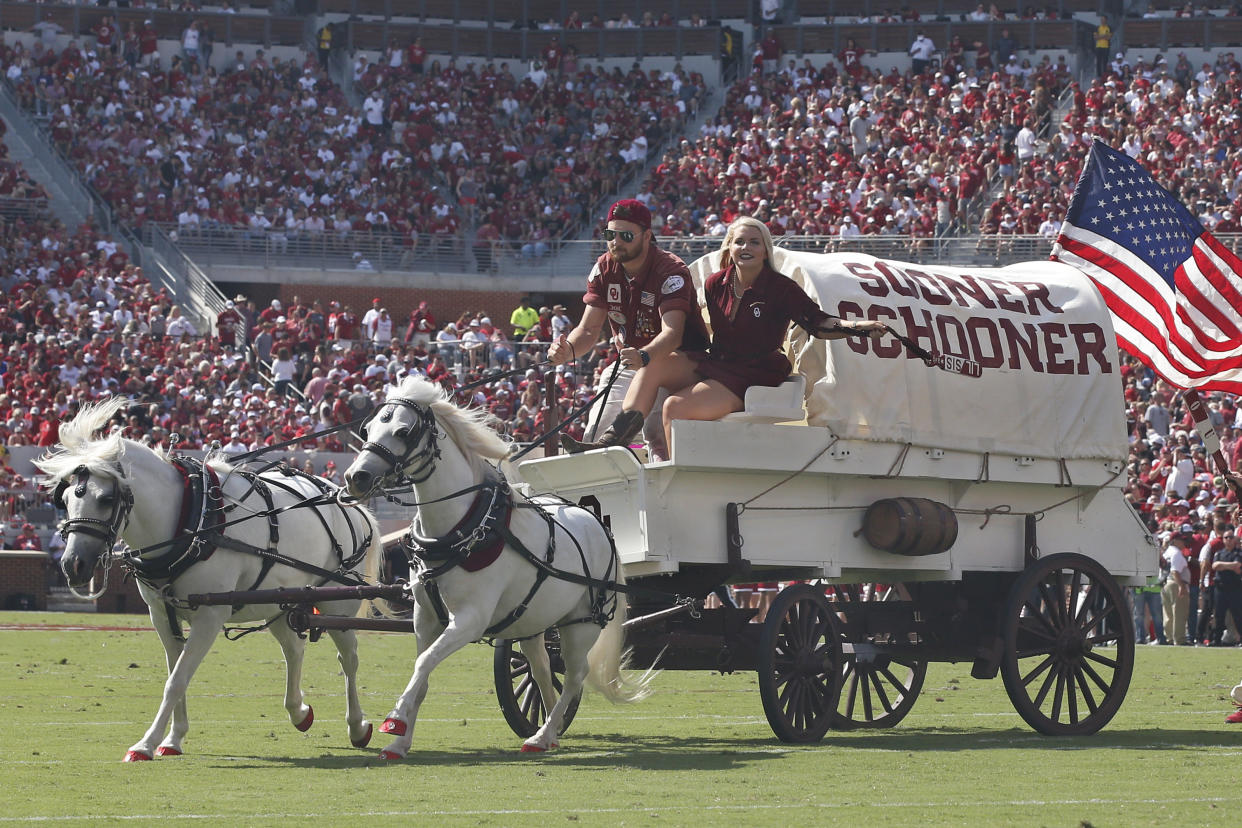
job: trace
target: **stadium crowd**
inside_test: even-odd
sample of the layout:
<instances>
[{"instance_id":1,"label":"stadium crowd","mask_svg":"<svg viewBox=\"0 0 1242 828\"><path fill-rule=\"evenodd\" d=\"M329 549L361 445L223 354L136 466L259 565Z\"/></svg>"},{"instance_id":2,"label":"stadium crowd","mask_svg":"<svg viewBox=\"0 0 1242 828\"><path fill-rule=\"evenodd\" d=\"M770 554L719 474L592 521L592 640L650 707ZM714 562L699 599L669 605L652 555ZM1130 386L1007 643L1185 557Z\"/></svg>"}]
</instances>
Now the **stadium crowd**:
<instances>
[{"instance_id":1,"label":"stadium crowd","mask_svg":"<svg viewBox=\"0 0 1242 828\"><path fill-rule=\"evenodd\" d=\"M83 404L109 394L124 394L138 401L128 424L129 435L155 446L200 449L217 442L229 453L294 439L359 417L409 372L417 370L453 389L512 366L525 369L521 378L496 380L459 402L488 407L515 439L528 440L543 428L541 348L566 323L562 308L537 310L537 322L514 343L508 329L482 311L439 325L424 302L400 325L377 302L362 317L336 303L273 302L259 312L241 295L220 315L214 331L197 331L161 289L154 289L111 239L85 226L73 235L51 218L30 223L21 220L0 222L6 255L0 281L0 442L7 445L54 444L59 422ZM590 394L571 369L557 374L562 413ZM340 436L330 436L298 447L344 451ZM586 371L602 370L612 355L602 347L583 366Z\"/></svg>"},{"instance_id":2,"label":"stadium crowd","mask_svg":"<svg viewBox=\"0 0 1242 828\"><path fill-rule=\"evenodd\" d=\"M1165 58L1131 63L1120 52L1107 73L1083 88L1073 80L1065 57L1000 58L984 43L964 44L955 38L944 50L940 65L922 75L883 70L851 41L836 59L818 67L812 62L756 57L756 71L727 90L724 106L697 136L667 149L637 195L659 216L660 234L676 236L719 235L736 215L752 214L766 221L774 234L833 236L832 250L860 235L894 236L917 248L920 240L958 230L999 238L983 244L1004 253L1004 235L1056 235L1091 141L1097 137L1146 162L1217 233L1237 232L1242 200L1242 142L1237 141L1237 111L1242 102L1242 69L1233 52L1220 52L1214 62L1192 67L1183 52L1171 67ZM1021 50L1004 29L1000 51ZM1058 104L1067 114L1056 120Z\"/></svg>"},{"instance_id":3,"label":"stadium crowd","mask_svg":"<svg viewBox=\"0 0 1242 828\"><path fill-rule=\"evenodd\" d=\"M530 70L517 77L506 63L423 65L425 53L417 43L392 47L381 64L360 57L354 68L355 87L366 95L358 109L351 106L321 64L309 55L302 62L239 52L223 66L210 65L188 50L167 58L154 51L92 47L74 37L62 50L18 42L0 47L0 60L23 108L46 120L54 141L130 227L156 221L189 235L239 229L284 251L301 240L328 240L344 250L354 234L393 236L405 247L461 250L468 229L487 224L482 236L519 246L533 241L527 255L546 254L549 241L577 231L597 199L646 162L648 149L679 128L704 94L703 79L682 71L645 73L635 64L629 73L580 63L575 54L552 43Z\"/></svg>"}]
</instances>

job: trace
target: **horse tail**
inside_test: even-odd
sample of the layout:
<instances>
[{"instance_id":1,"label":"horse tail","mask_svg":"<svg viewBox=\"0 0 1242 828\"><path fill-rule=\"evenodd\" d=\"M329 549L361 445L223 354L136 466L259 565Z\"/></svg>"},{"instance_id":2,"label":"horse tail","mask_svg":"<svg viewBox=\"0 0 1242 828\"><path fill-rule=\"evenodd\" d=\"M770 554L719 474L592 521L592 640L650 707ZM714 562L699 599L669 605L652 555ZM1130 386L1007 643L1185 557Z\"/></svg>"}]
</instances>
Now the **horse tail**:
<instances>
[{"instance_id":1,"label":"horse tail","mask_svg":"<svg viewBox=\"0 0 1242 828\"><path fill-rule=\"evenodd\" d=\"M637 676L626 674L632 650L624 647L624 625L627 615L624 597L617 594L616 610L588 654L588 683L613 703L624 703L640 701L652 693L651 683L658 673L654 666ZM625 584L619 569L615 580L619 584Z\"/></svg>"}]
</instances>

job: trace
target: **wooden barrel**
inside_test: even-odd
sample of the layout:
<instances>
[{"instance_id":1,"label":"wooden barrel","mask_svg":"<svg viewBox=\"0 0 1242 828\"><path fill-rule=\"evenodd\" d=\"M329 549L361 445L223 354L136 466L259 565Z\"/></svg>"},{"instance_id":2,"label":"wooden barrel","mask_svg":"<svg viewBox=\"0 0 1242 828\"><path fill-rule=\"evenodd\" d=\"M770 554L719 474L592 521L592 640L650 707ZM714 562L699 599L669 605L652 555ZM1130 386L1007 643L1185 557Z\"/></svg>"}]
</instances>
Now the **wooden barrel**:
<instances>
[{"instance_id":1,"label":"wooden barrel","mask_svg":"<svg viewBox=\"0 0 1242 828\"><path fill-rule=\"evenodd\" d=\"M878 500L869 506L864 516L862 532L869 544L877 549L907 556L919 556L937 554L950 548L957 539L958 527L956 515L950 507L942 503L924 498L901 497Z\"/></svg>"}]
</instances>

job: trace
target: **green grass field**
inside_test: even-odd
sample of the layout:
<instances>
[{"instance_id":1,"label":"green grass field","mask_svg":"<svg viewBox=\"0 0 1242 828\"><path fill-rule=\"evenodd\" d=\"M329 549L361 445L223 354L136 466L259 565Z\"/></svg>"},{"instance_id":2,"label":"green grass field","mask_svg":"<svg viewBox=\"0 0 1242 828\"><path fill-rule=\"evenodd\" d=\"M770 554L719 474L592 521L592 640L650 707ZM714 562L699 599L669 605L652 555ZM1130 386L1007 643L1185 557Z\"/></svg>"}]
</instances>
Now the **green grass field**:
<instances>
[{"instance_id":1,"label":"green grass field","mask_svg":"<svg viewBox=\"0 0 1242 828\"><path fill-rule=\"evenodd\" d=\"M814 746L787 746L773 738L762 712L755 674L662 673L650 700L619 709L590 694L558 752L542 756L517 753L520 742L502 720L491 685L491 649L475 644L437 670L406 762L385 764L376 757L387 738L377 733L369 749L352 749L345 734L342 684L329 640L309 646L303 685L317 717L308 734L291 728L281 706L284 673L279 649L266 633L218 644L191 686L186 756L131 765L119 761L153 719L164 680L163 654L153 632L14 629L12 625L86 623L146 627L145 617L0 613L0 823L142 824L181 819L220 825L360 824L511 825L794 825L1046 825L1050 826L1237 825L1242 808L1237 772L1242 754L1242 725L1225 725L1229 690L1242 676L1239 650L1140 647L1129 698L1110 726L1090 738L1048 739L1028 730L1011 707L1000 680L973 681L967 665L931 665L922 695L907 719L891 731L834 732ZM415 654L412 637L362 633L360 677L366 711L377 727L408 680Z\"/></svg>"}]
</instances>

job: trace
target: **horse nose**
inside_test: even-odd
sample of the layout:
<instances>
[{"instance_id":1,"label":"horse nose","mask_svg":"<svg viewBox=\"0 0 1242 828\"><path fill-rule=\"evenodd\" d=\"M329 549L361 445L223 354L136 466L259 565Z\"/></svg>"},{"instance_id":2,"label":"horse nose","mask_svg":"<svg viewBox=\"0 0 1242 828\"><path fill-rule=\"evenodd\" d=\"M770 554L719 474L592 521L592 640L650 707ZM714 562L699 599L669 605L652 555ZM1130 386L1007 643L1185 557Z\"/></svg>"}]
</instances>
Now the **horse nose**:
<instances>
[{"instance_id":1,"label":"horse nose","mask_svg":"<svg viewBox=\"0 0 1242 828\"><path fill-rule=\"evenodd\" d=\"M72 556L66 556L62 558L62 569L67 578L72 581L80 581L83 577L86 566L84 561L80 556L74 555Z\"/></svg>"},{"instance_id":2,"label":"horse nose","mask_svg":"<svg viewBox=\"0 0 1242 828\"><path fill-rule=\"evenodd\" d=\"M359 469L346 474L346 481L352 493L359 494L369 492L373 486L374 478L373 474L368 471Z\"/></svg>"}]
</instances>

